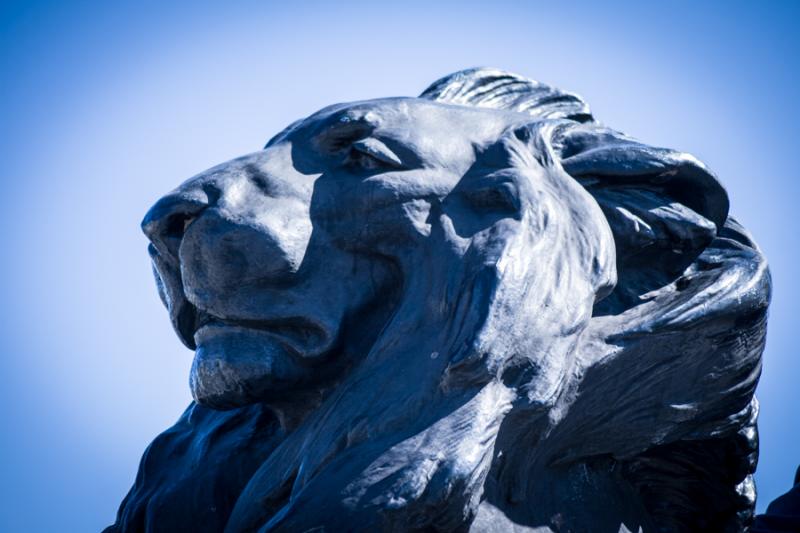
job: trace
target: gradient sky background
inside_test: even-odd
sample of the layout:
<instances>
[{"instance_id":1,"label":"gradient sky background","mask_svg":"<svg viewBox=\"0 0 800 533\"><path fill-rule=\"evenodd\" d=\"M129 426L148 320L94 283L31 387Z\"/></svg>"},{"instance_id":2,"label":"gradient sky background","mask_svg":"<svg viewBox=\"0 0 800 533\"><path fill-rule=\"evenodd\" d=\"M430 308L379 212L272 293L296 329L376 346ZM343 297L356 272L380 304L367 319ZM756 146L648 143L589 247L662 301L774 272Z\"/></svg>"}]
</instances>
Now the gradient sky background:
<instances>
[{"instance_id":1,"label":"gradient sky background","mask_svg":"<svg viewBox=\"0 0 800 533\"><path fill-rule=\"evenodd\" d=\"M261 147L268 138L289 123L330 103L385 96L416 95L435 79L464 67L486 65L507 69L584 95L601 121L650 143L689 151L711 165L731 193L732 212L751 230L770 260L775 287L760 395L761 458L757 474L759 509L788 488L800 459L800 364L795 347L798 334L798 185L796 168L798 129L798 4L790 3L651 3L569 3L568 7L509 1L314 3L185 3L166 8L154 2L25 2L0 3L0 176L4 198L0 215L4 258L0 265L0 403L0 531L97 531L113 521L116 508L133 481L139 458L149 441L177 418L190 399L186 377L192 356L175 338L155 291L139 221L152 202L181 181L210 166Z\"/></svg>"}]
</instances>

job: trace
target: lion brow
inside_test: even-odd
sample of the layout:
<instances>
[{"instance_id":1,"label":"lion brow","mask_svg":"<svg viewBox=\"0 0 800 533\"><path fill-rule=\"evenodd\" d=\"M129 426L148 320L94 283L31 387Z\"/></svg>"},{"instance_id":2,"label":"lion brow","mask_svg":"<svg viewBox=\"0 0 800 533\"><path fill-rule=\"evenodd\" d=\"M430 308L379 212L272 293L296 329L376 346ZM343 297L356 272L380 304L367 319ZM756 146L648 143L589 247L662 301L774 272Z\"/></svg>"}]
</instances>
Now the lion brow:
<instances>
[{"instance_id":1,"label":"lion brow","mask_svg":"<svg viewBox=\"0 0 800 533\"><path fill-rule=\"evenodd\" d=\"M335 152L347 147L353 143L368 136L374 131L378 124L377 116L374 112L358 113L348 110L347 112L335 117L321 128L315 136L316 143L325 150Z\"/></svg>"}]
</instances>

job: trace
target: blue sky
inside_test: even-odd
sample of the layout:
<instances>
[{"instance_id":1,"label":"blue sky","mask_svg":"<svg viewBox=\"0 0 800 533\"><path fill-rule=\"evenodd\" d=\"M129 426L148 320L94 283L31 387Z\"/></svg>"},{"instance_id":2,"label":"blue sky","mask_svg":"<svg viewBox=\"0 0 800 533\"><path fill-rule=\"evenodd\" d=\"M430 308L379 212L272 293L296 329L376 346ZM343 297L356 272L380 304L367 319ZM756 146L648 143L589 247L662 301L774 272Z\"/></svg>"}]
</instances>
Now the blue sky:
<instances>
[{"instance_id":1,"label":"blue sky","mask_svg":"<svg viewBox=\"0 0 800 533\"><path fill-rule=\"evenodd\" d=\"M0 531L96 531L112 521L117 506L132 482L141 453L152 438L176 419L189 400L187 374L192 355L174 337L155 291L139 221L150 204L181 181L210 166L261 147L267 139L290 122L330 103L384 96L415 95L440 76L470 66L497 66L582 94L602 122L648 142L692 152L717 172L730 194L733 214L751 230L772 264L774 294L760 395L761 460L757 474L760 508L788 488L799 461L800 362L795 349L799 312L796 154L800 115L797 108L798 38L794 29L800 10L791 3L569 3L566 7L534 2L323 2L175 3L166 8L154 2L27 2L0 3L0 178L5 196L0 214L4 254L0 269L0 373L5 383L0 389Z\"/></svg>"}]
</instances>

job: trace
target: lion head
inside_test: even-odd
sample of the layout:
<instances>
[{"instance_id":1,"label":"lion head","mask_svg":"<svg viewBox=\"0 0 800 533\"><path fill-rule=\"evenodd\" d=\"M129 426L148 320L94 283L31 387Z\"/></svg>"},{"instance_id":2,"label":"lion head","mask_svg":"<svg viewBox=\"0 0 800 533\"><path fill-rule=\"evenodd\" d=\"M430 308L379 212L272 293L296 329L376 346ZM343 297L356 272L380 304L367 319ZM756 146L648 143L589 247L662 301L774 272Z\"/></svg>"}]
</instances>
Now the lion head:
<instances>
[{"instance_id":1,"label":"lion head","mask_svg":"<svg viewBox=\"0 0 800 533\"><path fill-rule=\"evenodd\" d=\"M189 383L198 405L237 412L263 406L281 419L282 435L233 495L225 521L228 531L301 531L319 526L331 529L440 530L534 528L611 530L747 522L753 503L755 388L763 345L769 278L763 258L742 229L728 215L727 194L704 164L687 154L646 145L597 123L580 97L505 72L474 68L439 80L417 98L390 98L330 106L288 127L259 150L193 177L155 204L143 220L159 290L179 337L195 354Z\"/></svg>"}]
</instances>

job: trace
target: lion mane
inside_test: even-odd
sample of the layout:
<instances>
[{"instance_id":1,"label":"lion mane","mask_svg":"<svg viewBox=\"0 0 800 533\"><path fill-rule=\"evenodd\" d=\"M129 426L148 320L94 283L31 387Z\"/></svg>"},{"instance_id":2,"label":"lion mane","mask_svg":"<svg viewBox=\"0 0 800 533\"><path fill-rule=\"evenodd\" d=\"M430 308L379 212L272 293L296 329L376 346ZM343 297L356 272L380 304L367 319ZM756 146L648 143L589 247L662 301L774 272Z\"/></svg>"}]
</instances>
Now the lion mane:
<instances>
[{"instance_id":1,"label":"lion mane","mask_svg":"<svg viewBox=\"0 0 800 533\"><path fill-rule=\"evenodd\" d=\"M285 428L262 403L221 412L193 403L175 426L157 438L144 455L136 481L108 532L144 530L152 526L153 501L178 507L191 500L203 514L191 519L224 531L387 530L489 531L526 530L742 530L751 522L755 503L754 473L757 457L757 403L754 397L764 347L770 279L765 259L746 231L728 213L728 196L711 171L689 154L647 145L599 124L582 98L507 72L483 68L460 71L434 82L419 98L449 105L501 110L530 116L530 125L515 130L495 152L487 148L481 166L469 172L502 171L512 158L519 168L540 168L569 175L570 183L542 188L536 239L511 239L499 256L509 267L464 264L451 272L440 307L402 296L421 289L402 286L397 321L390 322L369 352L297 427ZM172 493L167 466L181 463L192 476L190 495ZM578 208L567 199L589 195L594 207ZM527 283L530 268L547 273L542 282ZM160 528L183 527L179 512L173 525L162 521Z\"/></svg>"}]
</instances>

